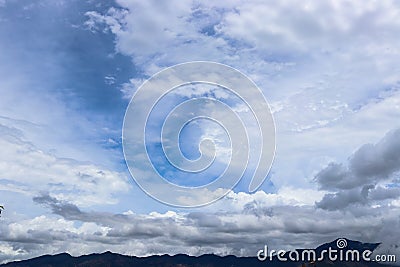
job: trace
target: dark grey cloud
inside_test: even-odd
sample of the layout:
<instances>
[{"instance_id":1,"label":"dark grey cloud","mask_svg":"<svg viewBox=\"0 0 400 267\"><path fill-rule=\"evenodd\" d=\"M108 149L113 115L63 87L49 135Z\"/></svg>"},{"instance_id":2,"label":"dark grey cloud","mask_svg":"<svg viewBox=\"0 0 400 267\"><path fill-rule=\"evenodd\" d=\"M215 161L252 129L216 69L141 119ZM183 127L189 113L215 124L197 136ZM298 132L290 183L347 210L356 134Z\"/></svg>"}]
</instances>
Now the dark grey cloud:
<instances>
[{"instance_id":1,"label":"dark grey cloud","mask_svg":"<svg viewBox=\"0 0 400 267\"><path fill-rule=\"evenodd\" d=\"M69 202L61 200L49 194L45 193L33 198L34 202L50 210L52 214L42 215L32 219L9 222L0 225L3 243L19 253L0 256L0 260L28 258L46 253L69 252L76 255L109 250L125 254L142 255L165 253L173 254L182 253L197 255L206 253L248 255L253 255L265 244L274 249L289 249L295 247L314 247L319 244L330 241L342 236L367 242L382 242L392 245L398 244L398 240L393 237L393 233L386 228L400 227L398 218L399 211L384 204L378 210L366 205L357 207L340 203L340 198L350 198L353 192L355 201L362 201L372 196L376 199L386 198L381 187L349 190L346 195L338 195L334 197L337 208L346 209L345 213L336 209L317 209L313 206L271 205L265 202L256 201L251 195L239 198L222 200L226 209L222 211L203 211L199 210L161 213L137 214L130 212L122 214L87 211ZM397 188L390 188L390 194L397 193Z\"/></svg>"},{"instance_id":2,"label":"dark grey cloud","mask_svg":"<svg viewBox=\"0 0 400 267\"><path fill-rule=\"evenodd\" d=\"M386 188L388 187L377 186L373 191L372 189L369 195L372 200L378 200L395 199L400 197L400 188L398 187L392 187Z\"/></svg>"},{"instance_id":3,"label":"dark grey cloud","mask_svg":"<svg viewBox=\"0 0 400 267\"><path fill-rule=\"evenodd\" d=\"M33 201L39 204L42 204L47 206L51 209L54 214L60 215L65 218L75 220L73 219L78 219L84 221L82 217L83 214L77 206L69 203L60 201L55 198L52 197L48 194L44 194L40 196L38 196L33 198Z\"/></svg>"},{"instance_id":4,"label":"dark grey cloud","mask_svg":"<svg viewBox=\"0 0 400 267\"><path fill-rule=\"evenodd\" d=\"M368 191L374 186L372 185L366 186L361 189L357 188L348 190L344 190L334 193L330 193L325 195L322 200L316 203L317 207L328 210L336 210L343 209L353 204L366 204L368 201Z\"/></svg>"},{"instance_id":5,"label":"dark grey cloud","mask_svg":"<svg viewBox=\"0 0 400 267\"><path fill-rule=\"evenodd\" d=\"M367 185L347 190L340 190L334 193L329 193L324 196L321 201L317 202L316 205L319 209L320 208L333 211L334 210L343 210L348 207L352 205L360 206L361 205L369 205L378 204L383 201L387 200L389 201L394 200L400 197L400 187L378 186L372 185Z\"/></svg>"},{"instance_id":6,"label":"dark grey cloud","mask_svg":"<svg viewBox=\"0 0 400 267\"><path fill-rule=\"evenodd\" d=\"M351 156L347 165L336 163L331 163L324 169L317 174L315 178L321 189L328 190L333 190L350 189L372 183L389 179L394 174L400 170L400 128L389 133L381 140L376 144L368 144L364 145Z\"/></svg>"},{"instance_id":7,"label":"dark grey cloud","mask_svg":"<svg viewBox=\"0 0 400 267\"><path fill-rule=\"evenodd\" d=\"M390 132L385 136L376 144L367 144L358 149L349 159L348 164L331 163L316 175L315 179L318 183L321 189L335 191L325 195L322 200L316 203L316 207L327 210L342 210L350 206L371 205L380 203L377 202L388 200L388 201L396 199L400 197L400 190L396 176L400 169L400 128Z\"/></svg>"},{"instance_id":8,"label":"dark grey cloud","mask_svg":"<svg viewBox=\"0 0 400 267\"><path fill-rule=\"evenodd\" d=\"M214 228L218 228L222 226L222 223L219 217L214 214L212 214L201 212L193 212L188 215L188 219L193 221L194 224L200 227L207 227Z\"/></svg>"},{"instance_id":9,"label":"dark grey cloud","mask_svg":"<svg viewBox=\"0 0 400 267\"><path fill-rule=\"evenodd\" d=\"M51 210L53 214L59 215L60 216L67 220L85 222L94 222L99 224L103 226L112 226L118 223L130 223L128 216L121 214L115 214L103 212L87 212L83 211L77 206L73 204L66 201L63 201L51 196L47 193L44 193L39 196L34 197L33 200L35 203L43 205Z\"/></svg>"}]
</instances>

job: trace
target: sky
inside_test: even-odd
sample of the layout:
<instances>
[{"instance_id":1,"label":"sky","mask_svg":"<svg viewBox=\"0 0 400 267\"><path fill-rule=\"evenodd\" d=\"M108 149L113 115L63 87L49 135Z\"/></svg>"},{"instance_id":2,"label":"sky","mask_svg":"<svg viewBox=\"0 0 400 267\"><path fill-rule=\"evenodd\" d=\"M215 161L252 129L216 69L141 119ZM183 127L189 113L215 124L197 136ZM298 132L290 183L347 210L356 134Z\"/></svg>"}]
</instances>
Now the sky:
<instances>
[{"instance_id":1,"label":"sky","mask_svg":"<svg viewBox=\"0 0 400 267\"><path fill-rule=\"evenodd\" d=\"M0 0L0 204L6 206L0 221L0 262L25 259L41 255L65 252L76 255L109 251L136 256L185 253L192 255L211 253L221 255L254 256L266 244L272 249L309 248L342 237L368 242L383 242L379 250L399 255L398 230L400 226L400 38L400 4L396 1L219 1L156 1ZM125 113L130 100L146 80L167 67L190 61L213 61L233 67L254 81L268 102L275 122L276 138L275 159L266 180L256 192L247 191L251 176L246 174L236 187L220 200L200 208L177 208L160 203L142 191L129 172L122 149L122 129ZM148 145L149 155L169 181L194 186L218 175L224 168L229 152L226 133L210 121L202 121L182 131L179 145L190 160L199 157L198 142L205 137L215 140L218 161L210 176L204 174L200 180L187 180L177 172L165 170L168 166L160 155L160 147ZM150 117L149 138L154 137L176 101L207 95L226 100L239 114L242 107L233 96L218 88L186 86L167 97ZM257 134L251 134L250 148L257 148ZM254 151L250 151L249 168L254 170Z\"/></svg>"}]
</instances>

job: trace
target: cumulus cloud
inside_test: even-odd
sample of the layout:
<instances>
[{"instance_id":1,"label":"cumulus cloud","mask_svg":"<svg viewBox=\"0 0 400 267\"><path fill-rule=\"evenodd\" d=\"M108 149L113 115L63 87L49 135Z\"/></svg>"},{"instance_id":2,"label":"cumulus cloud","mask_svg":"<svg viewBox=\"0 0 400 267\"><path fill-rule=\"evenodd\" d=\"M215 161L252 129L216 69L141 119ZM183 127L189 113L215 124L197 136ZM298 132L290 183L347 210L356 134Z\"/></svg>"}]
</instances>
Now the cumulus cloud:
<instances>
[{"instance_id":1,"label":"cumulus cloud","mask_svg":"<svg viewBox=\"0 0 400 267\"><path fill-rule=\"evenodd\" d=\"M360 205L373 204L377 201L387 200L392 201L400 197L397 178L396 174L400 171L400 130L398 129L390 132L376 144L365 144L354 153L349 159L347 165L335 163L331 163L317 174L315 178L321 189L337 192L326 194L320 202L316 202L319 208L330 210L337 210L345 208L350 205L356 204Z\"/></svg>"},{"instance_id":2,"label":"cumulus cloud","mask_svg":"<svg viewBox=\"0 0 400 267\"><path fill-rule=\"evenodd\" d=\"M332 190L333 189L350 189L370 183L375 183L389 179L392 175L400 170L400 129L398 129L389 133L380 141L376 144L368 144L364 145L355 152L350 159L347 167L342 164L334 163L330 164L316 175L316 179L322 189Z\"/></svg>"},{"instance_id":3,"label":"cumulus cloud","mask_svg":"<svg viewBox=\"0 0 400 267\"><path fill-rule=\"evenodd\" d=\"M394 174L400 170L400 128L389 133L380 141L376 144L367 144L358 149L350 158L347 166L336 163L331 163L317 174L315 179L319 184L322 189L350 189L370 183L374 183L387 180Z\"/></svg>"},{"instance_id":4,"label":"cumulus cloud","mask_svg":"<svg viewBox=\"0 0 400 267\"><path fill-rule=\"evenodd\" d=\"M312 205L293 205L292 200L275 194L260 191L254 194L231 193L217 205L204 210L169 211L164 213L154 212L146 214L137 214L130 211L120 214L83 210L70 202L58 199L50 194L45 193L32 198L36 203L48 208L53 213L23 220L13 221L0 225L2 233L2 246L7 248L1 255L1 259L17 259L35 256L45 253L56 253L66 251L76 255L92 252L102 252L108 250L121 253L141 256L166 253L170 254L185 253L196 255L207 253L214 253L222 255L231 254L253 256L265 244L274 249L312 248L321 243L331 241L339 236L371 242L385 242L392 253L397 253L394 246L397 241L386 227L399 227L398 215L400 210L383 206L379 208L364 207L344 213L342 212L317 209Z\"/></svg>"},{"instance_id":5,"label":"cumulus cloud","mask_svg":"<svg viewBox=\"0 0 400 267\"><path fill-rule=\"evenodd\" d=\"M358 188L352 190L340 191L334 194L326 194L321 201L317 202L317 207L328 210L341 210L352 204L367 204L368 191L372 186L367 186L359 190Z\"/></svg>"}]
</instances>

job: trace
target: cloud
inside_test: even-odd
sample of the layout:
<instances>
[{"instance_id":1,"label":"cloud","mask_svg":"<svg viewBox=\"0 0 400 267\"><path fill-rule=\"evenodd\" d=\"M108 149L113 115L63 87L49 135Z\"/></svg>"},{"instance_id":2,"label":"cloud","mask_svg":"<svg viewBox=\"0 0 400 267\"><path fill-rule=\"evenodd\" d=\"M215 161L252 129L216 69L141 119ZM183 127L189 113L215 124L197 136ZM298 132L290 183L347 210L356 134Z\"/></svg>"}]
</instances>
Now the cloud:
<instances>
[{"instance_id":1,"label":"cloud","mask_svg":"<svg viewBox=\"0 0 400 267\"><path fill-rule=\"evenodd\" d=\"M321 201L317 202L317 207L328 210L341 210L352 204L367 204L368 191L372 186L367 186L359 190L358 188L356 189L348 190L344 191L340 191L334 194L326 194Z\"/></svg>"},{"instance_id":2,"label":"cloud","mask_svg":"<svg viewBox=\"0 0 400 267\"><path fill-rule=\"evenodd\" d=\"M329 52L338 47L353 48L362 44L363 38L378 38L380 31L398 31L399 22L392 23L394 18L399 12L397 4L393 1L388 2L385 6L372 1L362 2L331 1L325 2L311 1L301 4L294 1L284 1L267 5L262 1L244 2L240 1L233 12L228 12L217 27L219 31L232 38L242 40L262 50L275 52L275 54L282 54L305 53L310 56L310 50L317 53L324 52ZM384 38L392 38L392 36L384 36Z\"/></svg>"},{"instance_id":3,"label":"cloud","mask_svg":"<svg viewBox=\"0 0 400 267\"><path fill-rule=\"evenodd\" d=\"M350 206L355 206L366 205L373 206L385 204L390 205L400 198L397 175L400 170L400 155L399 151L400 141L400 129L396 129L386 134L380 141L375 144L366 144L359 148L349 159L347 165L332 162L315 176L315 180L321 189L336 192L326 194L322 199L316 203L316 207L327 210L342 210Z\"/></svg>"},{"instance_id":4,"label":"cloud","mask_svg":"<svg viewBox=\"0 0 400 267\"><path fill-rule=\"evenodd\" d=\"M74 218L79 219L83 222L82 217L81 218L82 213L79 208L75 205L64 201L60 201L55 198L51 196L47 194L45 195L38 196L33 198L33 201L39 204L43 204L49 206L54 214L60 215L69 219L73 220Z\"/></svg>"},{"instance_id":5,"label":"cloud","mask_svg":"<svg viewBox=\"0 0 400 267\"><path fill-rule=\"evenodd\" d=\"M400 194L400 188L396 187L387 187L379 186L375 188L373 189L375 190L370 191L369 196L371 199L376 200L396 199L399 198Z\"/></svg>"},{"instance_id":6,"label":"cloud","mask_svg":"<svg viewBox=\"0 0 400 267\"><path fill-rule=\"evenodd\" d=\"M345 209L352 206L359 207L360 205L367 206L378 206L382 205L396 206L396 202L400 197L400 192L397 183L393 189L392 184L376 186L372 184L369 185L365 185L361 187L350 189L344 190L340 190L334 193L329 193L325 194L321 200L316 202L316 206L323 209L332 211L337 210L347 210Z\"/></svg>"},{"instance_id":7,"label":"cloud","mask_svg":"<svg viewBox=\"0 0 400 267\"><path fill-rule=\"evenodd\" d=\"M359 177L363 176L366 177L381 177L382 179L386 179L396 172L400 170L400 128L390 133L385 137L376 145L369 144L365 145L356 151L350 162L350 168L355 175Z\"/></svg>"},{"instance_id":8,"label":"cloud","mask_svg":"<svg viewBox=\"0 0 400 267\"><path fill-rule=\"evenodd\" d=\"M400 129L398 129L389 133L380 141L376 144L365 144L354 153L349 160L348 166L344 166L343 164L331 163L324 169L317 174L315 178L321 189L329 190L344 189L351 189L371 183L372 184L390 179L392 175L399 171L400 171Z\"/></svg>"},{"instance_id":9,"label":"cloud","mask_svg":"<svg viewBox=\"0 0 400 267\"><path fill-rule=\"evenodd\" d=\"M399 9L398 2L390 1L385 4L373 1L349 3L345 1L325 2L312 1L302 4L292 1L276 3L261 1L232 1L224 4L211 1L176 3L177 9L172 9L151 1L145 3L119 0L116 6L103 13L95 11L87 13L88 23L100 32L104 30L114 35L116 51L129 56L142 71L132 76L131 81L120 87L125 97L130 97L145 79L167 66L193 60L209 60L224 63L235 67L249 75L262 90L272 107L278 107L274 114L277 127L278 147L272 180L277 187L289 184L308 187L307 177L312 177L315 171L332 159L342 159L362 144L373 141L389 129L399 126L396 119L400 115L398 82L400 78L397 66L399 41L393 37L399 34L400 26L396 19Z\"/></svg>"},{"instance_id":10,"label":"cloud","mask_svg":"<svg viewBox=\"0 0 400 267\"><path fill-rule=\"evenodd\" d=\"M222 39L214 38L201 31L208 26L211 26L219 15L216 11L210 8L202 9L202 6L197 6L193 1L174 1L173 4L161 4L156 1L149 1L145 3L138 1L117 1L122 8L110 8L106 14L100 14L97 12L89 12L85 14L89 17L88 23L92 28L104 23L110 31L117 36L116 49L121 53L132 56L137 64L142 65L151 64L150 60L156 58L161 57L163 62L176 62L178 58L183 58L192 55L192 59L200 59L200 55L205 56L212 50L214 55L227 43ZM196 54L190 53L189 49L196 49ZM165 57L164 53L168 51L171 58Z\"/></svg>"},{"instance_id":11,"label":"cloud","mask_svg":"<svg viewBox=\"0 0 400 267\"><path fill-rule=\"evenodd\" d=\"M42 151L24 137L23 131L0 124L0 145L2 149L0 152L0 170L1 174L0 181L0 190L5 190L30 196L43 190L50 191L57 196L65 200L69 200L84 206L88 206L96 204L117 203L118 201L114 194L125 192L130 188L127 176L123 173L108 170L108 169L89 162L82 162L72 159L64 158L60 158L50 153Z\"/></svg>"},{"instance_id":12,"label":"cloud","mask_svg":"<svg viewBox=\"0 0 400 267\"><path fill-rule=\"evenodd\" d=\"M260 191L254 194L232 193L218 203L201 210L169 211L164 213L154 212L146 214L137 214L130 211L122 213L102 212L83 210L73 203L57 198L51 194L44 193L33 198L36 203L48 208L52 213L24 220L12 221L0 225L2 233L2 246L9 248L1 253L1 260L20 259L39 255L45 253L56 253L66 251L75 255L97 252L112 251L132 255L143 256L153 254L167 254L185 253L196 255L207 253L214 253L222 255L230 254L252 256L265 244L274 249L310 248L341 236L366 242L382 242L391 253L398 253L394 245L399 242L387 228L400 226L398 220L399 210L383 205L379 208L365 207L354 209L348 208L346 212L317 209L312 205L293 205L289 195L287 200L279 195Z\"/></svg>"}]
</instances>

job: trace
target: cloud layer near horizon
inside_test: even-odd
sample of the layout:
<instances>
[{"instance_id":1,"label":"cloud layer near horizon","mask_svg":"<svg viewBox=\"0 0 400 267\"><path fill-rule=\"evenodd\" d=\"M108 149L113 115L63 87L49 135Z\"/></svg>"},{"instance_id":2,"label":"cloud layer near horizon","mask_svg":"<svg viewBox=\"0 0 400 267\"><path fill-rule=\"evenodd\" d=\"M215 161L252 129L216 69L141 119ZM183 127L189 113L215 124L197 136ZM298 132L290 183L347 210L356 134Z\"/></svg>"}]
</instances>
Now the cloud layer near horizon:
<instances>
[{"instance_id":1,"label":"cloud layer near horizon","mask_svg":"<svg viewBox=\"0 0 400 267\"><path fill-rule=\"evenodd\" d=\"M370 242L384 242L377 252L388 252L398 254L398 240L391 230L399 227L400 201L398 187L394 187L398 178L394 175L387 175L385 179L379 179L372 183L369 179L360 181L357 187L338 189L325 181L333 175L328 175L321 180L321 174L330 170L331 163L316 176L316 182L330 191L322 191L283 187L275 193L266 193L260 190L254 194L238 193L233 192L219 202L202 209L161 212L137 213L130 210L123 213L116 213L105 211L92 211L88 208L79 208L82 204L73 200L63 199L55 192L48 193L42 192L32 198L34 203L50 211L51 213L29 218L8 217L0 227L2 238L1 246L3 253L1 260L22 259L48 253L52 254L66 251L74 255L78 255L109 250L125 254L143 256L154 254L169 254L186 253L192 255L211 253L223 255L232 254L244 256L254 256L262 243L277 249L290 249L302 247L311 248L339 237L343 237ZM365 145L370 147L369 153L386 153L382 145L398 141L396 137L400 129L389 133L375 145ZM364 168L368 169L370 165L379 164L380 158L374 156ZM363 146L350 157L349 164L365 150ZM331 190L340 190L332 195ZM392 160L399 159L395 155ZM33 193L34 186L29 192ZM334 181L340 182L336 177Z\"/></svg>"}]
</instances>

